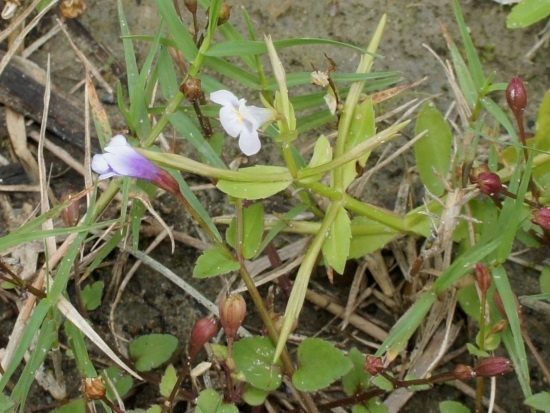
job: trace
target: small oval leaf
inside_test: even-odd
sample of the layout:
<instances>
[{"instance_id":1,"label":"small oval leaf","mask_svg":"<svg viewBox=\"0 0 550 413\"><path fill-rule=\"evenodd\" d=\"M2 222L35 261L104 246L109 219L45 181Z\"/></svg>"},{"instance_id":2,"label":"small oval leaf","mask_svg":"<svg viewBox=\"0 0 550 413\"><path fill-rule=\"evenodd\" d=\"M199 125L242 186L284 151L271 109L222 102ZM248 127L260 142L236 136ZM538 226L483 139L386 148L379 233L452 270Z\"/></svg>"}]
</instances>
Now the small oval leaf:
<instances>
[{"instance_id":1,"label":"small oval leaf","mask_svg":"<svg viewBox=\"0 0 550 413\"><path fill-rule=\"evenodd\" d=\"M216 246L203 252L203 254L198 258L193 271L193 276L197 278L205 278L225 274L239 269L240 265L229 253L220 247Z\"/></svg>"}]
</instances>

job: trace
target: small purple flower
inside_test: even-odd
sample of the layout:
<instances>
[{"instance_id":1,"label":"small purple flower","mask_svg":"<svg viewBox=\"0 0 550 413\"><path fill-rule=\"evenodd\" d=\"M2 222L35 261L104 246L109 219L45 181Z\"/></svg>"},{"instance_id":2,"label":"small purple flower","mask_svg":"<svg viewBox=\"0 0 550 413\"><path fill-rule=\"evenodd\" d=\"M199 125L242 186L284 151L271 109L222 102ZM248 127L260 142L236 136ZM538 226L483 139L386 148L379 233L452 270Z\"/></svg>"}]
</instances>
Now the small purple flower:
<instances>
[{"instance_id":1,"label":"small purple flower","mask_svg":"<svg viewBox=\"0 0 550 413\"><path fill-rule=\"evenodd\" d=\"M103 154L97 154L93 157L91 166L94 171L99 174L99 180L124 176L147 180L160 187L170 193L177 194L180 192L179 185L174 177L135 150L127 141L123 135L115 135L105 148Z\"/></svg>"},{"instance_id":2,"label":"small purple flower","mask_svg":"<svg viewBox=\"0 0 550 413\"><path fill-rule=\"evenodd\" d=\"M246 106L246 99L239 99L232 93L226 90L220 90L210 94L210 100L215 103L222 105L219 115L220 121L226 132L233 138L239 137L239 146L243 153L248 156L256 154L261 149L261 144L257 130L265 124L275 118L275 114L273 110L252 106Z\"/></svg>"}]
</instances>

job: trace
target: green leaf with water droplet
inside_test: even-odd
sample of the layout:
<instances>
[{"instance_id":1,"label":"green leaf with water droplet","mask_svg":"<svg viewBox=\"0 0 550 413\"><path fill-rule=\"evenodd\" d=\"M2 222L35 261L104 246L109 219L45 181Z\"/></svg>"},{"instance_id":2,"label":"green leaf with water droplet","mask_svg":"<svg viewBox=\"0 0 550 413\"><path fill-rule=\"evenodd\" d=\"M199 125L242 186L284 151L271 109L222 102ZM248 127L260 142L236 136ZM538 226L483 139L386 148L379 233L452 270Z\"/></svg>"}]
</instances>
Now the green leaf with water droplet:
<instances>
[{"instance_id":1,"label":"green leaf with water droplet","mask_svg":"<svg viewBox=\"0 0 550 413\"><path fill-rule=\"evenodd\" d=\"M273 363L275 347L271 339L264 337L248 337L240 340L234 344L233 355L236 366L236 370L243 373L249 383L253 386L259 389L269 391L277 389L280 385L282 381L282 371L280 362Z\"/></svg>"},{"instance_id":2,"label":"green leaf with water droplet","mask_svg":"<svg viewBox=\"0 0 550 413\"><path fill-rule=\"evenodd\" d=\"M151 334L149 335L141 336L130 343L129 348L130 357L135 361L135 366L138 371L148 371L159 366L168 360L178 346L178 339L172 335L166 334Z\"/></svg>"},{"instance_id":3,"label":"green leaf with water droplet","mask_svg":"<svg viewBox=\"0 0 550 413\"><path fill-rule=\"evenodd\" d=\"M550 1L546 0L523 0L513 8L507 18L506 22L507 28L521 28L529 26L549 16L550 16Z\"/></svg>"},{"instance_id":4,"label":"green leaf with water droplet","mask_svg":"<svg viewBox=\"0 0 550 413\"><path fill-rule=\"evenodd\" d=\"M317 338L308 338L302 342L298 348L298 368L295 372L292 378L292 382L297 389L301 391L314 391L325 388L351 370L353 366L352 362L338 349L330 342Z\"/></svg>"},{"instance_id":5,"label":"green leaf with water droplet","mask_svg":"<svg viewBox=\"0 0 550 413\"><path fill-rule=\"evenodd\" d=\"M228 273L239 269L240 267L239 263L223 248L216 246L203 252L203 254L198 258L193 271L193 276L197 278L206 278Z\"/></svg>"}]
</instances>

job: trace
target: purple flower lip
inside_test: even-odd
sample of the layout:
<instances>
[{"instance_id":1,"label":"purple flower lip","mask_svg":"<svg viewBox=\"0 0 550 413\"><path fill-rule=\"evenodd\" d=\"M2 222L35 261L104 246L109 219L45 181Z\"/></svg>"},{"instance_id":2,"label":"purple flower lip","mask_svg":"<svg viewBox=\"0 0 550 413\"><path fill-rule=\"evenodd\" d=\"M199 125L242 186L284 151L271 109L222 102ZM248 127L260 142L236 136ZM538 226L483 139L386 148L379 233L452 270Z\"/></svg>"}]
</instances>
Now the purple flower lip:
<instances>
[{"instance_id":1,"label":"purple flower lip","mask_svg":"<svg viewBox=\"0 0 550 413\"><path fill-rule=\"evenodd\" d=\"M158 166L138 152L129 144L123 135L115 135L104 149L104 154L97 154L93 157L91 166L94 172L99 173L99 180L107 179L113 177L119 177L126 176L146 180L151 182L170 193L175 194L180 192L178 183L169 173Z\"/></svg>"}]
</instances>

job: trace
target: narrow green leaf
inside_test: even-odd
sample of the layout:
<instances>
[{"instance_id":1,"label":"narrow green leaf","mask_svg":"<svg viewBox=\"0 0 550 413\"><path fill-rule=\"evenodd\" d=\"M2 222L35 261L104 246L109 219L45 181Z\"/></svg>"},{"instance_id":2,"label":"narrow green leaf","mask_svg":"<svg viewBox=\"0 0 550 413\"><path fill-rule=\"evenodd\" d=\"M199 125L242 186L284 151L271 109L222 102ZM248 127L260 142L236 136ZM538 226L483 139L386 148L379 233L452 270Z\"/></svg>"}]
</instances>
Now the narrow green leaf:
<instances>
[{"instance_id":1,"label":"narrow green leaf","mask_svg":"<svg viewBox=\"0 0 550 413\"><path fill-rule=\"evenodd\" d=\"M461 403L454 401L444 401L439 404L439 407L440 413L470 413L470 410L465 406Z\"/></svg>"},{"instance_id":2,"label":"narrow green leaf","mask_svg":"<svg viewBox=\"0 0 550 413\"><path fill-rule=\"evenodd\" d=\"M169 33L176 34L173 39L176 44L178 49L181 51L188 61L194 61L198 51L194 40L186 26L183 23L175 9L173 2L162 0L156 0L156 5L163 19L167 26Z\"/></svg>"},{"instance_id":3,"label":"narrow green leaf","mask_svg":"<svg viewBox=\"0 0 550 413\"><path fill-rule=\"evenodd\" d=\"M244 258L249 259L254 257L262 240L264 228L264 212L263 205L258 202L247 207L243 208L243 250L242 250ZM229 245L235 249L237 246L237 221L235 217L232 221L226 232L226 238Z\"/></svg>"},{"instance_id":4,"label":"narrow green leaf","mask_svg":"<svg viewBox=\"0 0 550 413\"><path fill-rule=\"evenodd\" d=\"M52 413L85 413L87 412L85 399L80 398L75 400L74 400L54 410Z\"/></svg>"},{"instance_id":5,"label":"narrow green leaf","mask_svg":"<svg viewBox=\"0 0 550 413\"><path fill-rule=\"evenodd\" d=\"M198 259L193 271L193 276L197 278L206 278L224 274L240 269L240 264L228 252L220 247L216 246L203 252L203 253Z\"/></svg>"},{"instance_id":6,"label":"narrow green leaf","mask_svg":"<svg viewBox=\"0 0 550 413\"><path fill-rule=\"evenodd\" d=\"M327 387L352 369L353 363L339 350L330 342L317 338L308 338L299 345L297 354L298 362L298 367L292 377L292 382L298 390L305 391L316 391Z\"/></svg>"},{"instance_id":7,"label":"narrow green leaf","mask_svg":"<svg viewBox=\"0 0 550 413\"><path fill-rule=\"evenodd\" d=\"M169 364L166 369L162 377L159 387L160 394L165 397L169 397L177 382L177 374L176 370L172 364Z\"/></svg>"},{"instance_id":8,"label":"narrow green leaf","mask_svg":"<svg viewBox=\"0 0 550 413\"><path fill-rule=\"evenodd\" d=\"M451 155L453 135L449 125L439 110L434 106L432 102L428 102L421 110L418 116L415 129L415 135L427 130L427 134L414 145L414 148L417 165L422 182L432 195L441 196L444 192L444 185L441 177L445 178L449 170L451 162Z\"/></svg>"},{"instance_id":9,"label":"narrow green leaf","mask_svg":"<svg viewBox=\"0 0 550 413\"><path fill-rule=\"evenodd\" d=\"M543 392L532 395L524 400L524 404L532 408L546 412L550 412L550 392Z\"/></svg>"},{"instance_id":10,"label":"narrow green leaf","mask_svg":"<svg viewBox=\"0 0 550 413\"><path fill-rule=\"evenodd\" d=\"M372 98L368 98L358 104L354 109L354 116L351 122L349 132L345 144L345 151L348 152L353 148L367 140L376 134L375 115ZM358 174L357 167L363 168L370 154L370 151L363 155L355 162L351 162L343 166L343 183L344 189L348 187Z\"/></svg>"},{"instance_id":11,"label":"narrow green leaf","mask_svg":"<svg viewBox=\"0 0 550 413\"><path fill-rule=\"evenodd\" d=\"M542 272L539 280L540 286L540 290L541 294L550 294L550 268L549 266L545 266Z\"/></svg>"},{"instance_id":12,"label":"narrow green leaf","mask_svg":"<svg viewBox=\"0 0 550 413\"><path fill-rule=\"evenodd\" d=\"M376 221L362 216L356 216L351 221L352 238L350 244L349 258L358 258L375 251L383 247L396 238L399 232Z\"/></svg>"},{"instance_id":13,"label":"narrow green leaf","mask_svg":"<svg viewBox=\"0 0 550 413\"><path fill-rule=\"evenodd\" d=\"M330 142L326 136L322 135L316 141L312 157L307 167L312 168L323 164L332 160L332 148ZM324 173L320 173L322 174L312 176L301 180L300 182L306 183L320 181L324 175Z\"/></svg>"},{"instance_id":14,"label":"narrow green leaf","mask_svg":"<svg viewBox=\"0 0 550 413\"><path fill-rule=\"evenodd\" d=\"M341 205L335 206L338 210L328 232L327 237L322 247L323 256L326 264L333 268L338 274L343 274L345 266L349 256L350 246L352 234L351 231L351 222L346 209Z\"/></svg>"},{"instance_id":15,"label":"narrow green leaf","mask_svg":"<svg viewBox=\"0 0 550 413\"><path fill-rule=\"evenodd\" d=\"M273 359L275 347L271 339L264 337L247 337L238 341L234 344L233 355L237 371L242 372L245 376L247 381L253 386L259 389L270 391L277 389L280 385L282 381L282 375L281 362L273 363Z\"/></svg>"},{"instance_id":16,"label":"narrow green leaf","mask_svg":"<svg viewBox=\"0 0 550 413\"><path fill-rule=\"evenodd\" d=\"M25 407L30 389L34 382L34 378L40 368L43 364L47 355L48 355L54 341L57 337L57 328L55 320L46 317L41 326L36 343L36 347L32 353L30 358L26 363L22 373L18 380L16 385L11 394L11 397L16 403L20 407L21 411L25 411Z\"/></svg>"},{"instance_id":17,"label":"narrow green leaf","mask_svg":"<svg viewBox=\"0 0 550 413\"><path fill-rule=\"evenodd\" d=\"M178 345L178 340L175 336L168 334L151 334L142 336L132 341L129 346L129 354L135 362L135 366L138 371L149 371L159 366L168 360L176 349Z\"/></svg>"},{"instance_id":18,"label":"narrow green leaf","mask_svg":"<svg viewBox=\"0 0 550 413\"><path fill-rule=\"evenodd\" d=\"M538 113L537 118L537 127L534 142L535 140L534 147L546 151L550 151L550 89L545 94Z\"/></svg>"},{"instance_id":19,"label":"narrow green leaf","mask_svg":"<svg viewBox=\"0 0 550 413\"><path fill-rule=\"evenodd\" d=\"M522 0L519 4L515 5L507 17L506 24L508 29L521 28L526 27L550 16L550 2L547 0Z\"/></svg>"},{"instance_id":20,"label":"narrow green leaf","mask_svg":"<svg viewBox=\"0 0 550 413\"><path fill-rule=\"evenodd\" d=\"M477 53L477 50L470 35L470 30L466 24L461 10L459 0L453 0L453 6L459 30L463 41L471 75L477 89L481 88L484 82L483 67Z\"/></svg>"},{"instance_id":21,"label":"narrow green leaf","mask_svg":"<svg viewBox=\"0 0 550 413\"><path fill-rule=\"evenodd\" d=\"M278 178L272 182L244 181L233 181L221 179L217 185L218 189L236 198L253 200L266 198L279 192L287 188L293 180L291 178L285 179ZM239 171L261 175L279 174L288 170L281 167L265 165L259 165L253 167L240 169Z\"/></svg>"}]
</instances>

